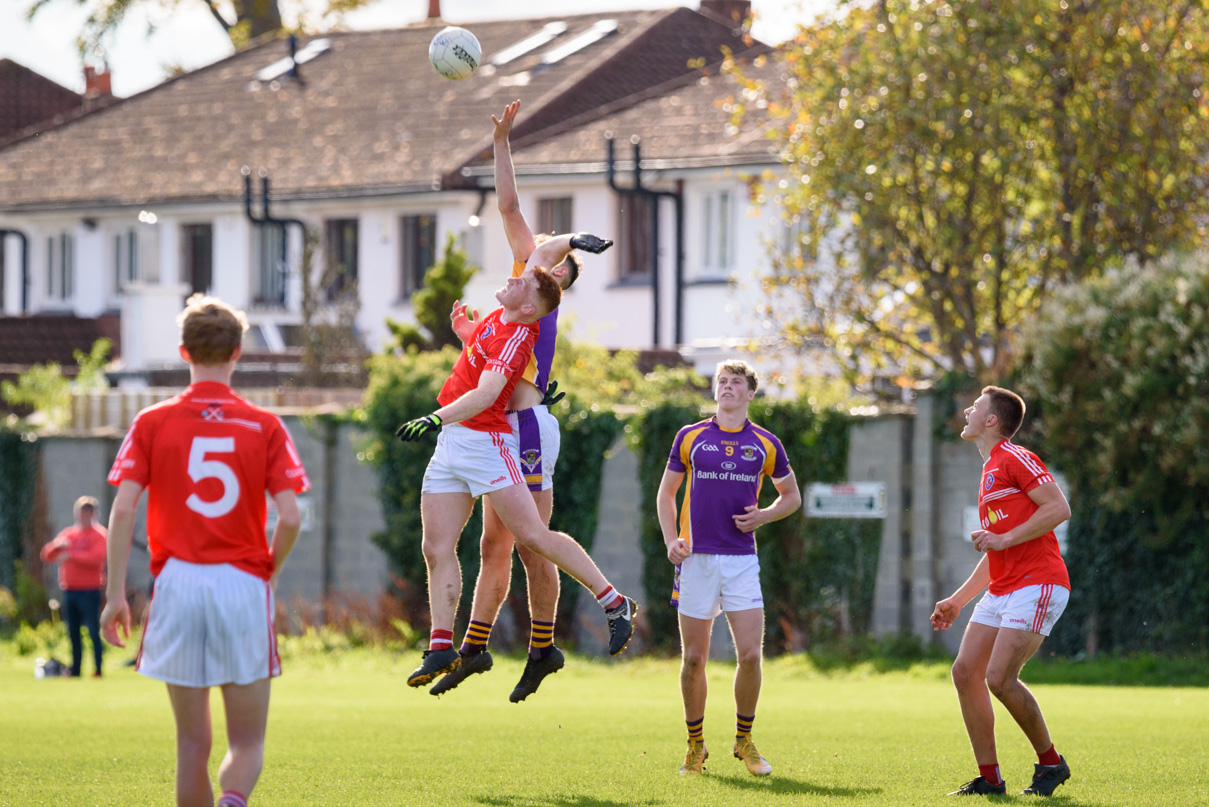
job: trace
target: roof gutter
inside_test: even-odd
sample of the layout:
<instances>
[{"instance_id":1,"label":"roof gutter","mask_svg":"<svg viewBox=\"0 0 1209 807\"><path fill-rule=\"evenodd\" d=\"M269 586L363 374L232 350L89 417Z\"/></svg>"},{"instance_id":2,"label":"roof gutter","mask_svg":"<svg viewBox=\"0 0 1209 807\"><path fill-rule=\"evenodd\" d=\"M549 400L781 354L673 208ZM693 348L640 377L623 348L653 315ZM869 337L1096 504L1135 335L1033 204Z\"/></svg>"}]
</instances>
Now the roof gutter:
<instances>
[{"instance_id":1,"label":"roof gutter","mask_svg":"<svg viewBox=\"0 0 1209 807\"><path fill-rule=\"evenodd\" d=\"M614 144L611 133L606 133L607 156L606 173L609 187L620 195L635 195L655 199L652 217L652 244L651 248L653 311L653 348L660 345L661 318L659 272L660 217L658 200L668 198L674 201L675 221L674 317L673 337L675 347L683 343L684 236L683 182L678 180L676 191L660 191L643 187L641 179L641 160L639 140L637 136L631 138L633 149L633 186L629 188L620 187L616 181L615 171Z\"/></svg>"},{"instance_id":2,"label":"roof gutter","mask_svg":"<svg viewBox=\"0 0 1209 807\"><path fill-rule=\"evenodd\" d=\"M0 239L7 236L15 236L21 240L22 247L21 314L27 314L29 309L29 289L31 283L29 269L29 238L22 230L0 228ZM0 299L0 314L2 314L3 303Z\"/></svg>"}]
</instances>

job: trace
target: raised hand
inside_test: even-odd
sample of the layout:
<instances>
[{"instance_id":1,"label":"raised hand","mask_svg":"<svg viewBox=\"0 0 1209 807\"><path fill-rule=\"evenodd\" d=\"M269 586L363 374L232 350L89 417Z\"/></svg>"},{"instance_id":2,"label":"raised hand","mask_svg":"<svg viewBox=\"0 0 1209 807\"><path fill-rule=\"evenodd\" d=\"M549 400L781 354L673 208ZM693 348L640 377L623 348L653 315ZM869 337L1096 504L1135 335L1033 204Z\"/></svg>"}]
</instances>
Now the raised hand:
<instances>
[{"instance_id":1,"label":"raised hand","mask_svg":"<svg viewBox=\"0 0 1209 807\"><path fill-rule=\"evenodd\" d=\"M460 300L455 300L450 315L452 330L464 344L470 339L479 320L479 313L477 309L471 310L465 304L461 304Z\"/></svg>"},{"instance_id":2,"label":"raised hand","mask_svg":"<svg viewBox=\"0 0 1209 807\"><path fill-rule=\"evenodd\" d=\"M505 109L501 119L497 119L493 113L492 118L494 126L493 138L498 141L505 141L508 139L512 126L520 105L520 101L516 100L508 105Z\"/></svg>"},{"instance_id":3,"label":"raised hand","mask_svg":"<svg viewBox=\"0 0 1209 807\"><path fill-rule=\"evenodd\" d=\"M602 253L613 245L613 241L609 239L604 239L588 233L576 233L571 238L569 243L572 248L596 254Z\"/></svg>"}]
</instances>

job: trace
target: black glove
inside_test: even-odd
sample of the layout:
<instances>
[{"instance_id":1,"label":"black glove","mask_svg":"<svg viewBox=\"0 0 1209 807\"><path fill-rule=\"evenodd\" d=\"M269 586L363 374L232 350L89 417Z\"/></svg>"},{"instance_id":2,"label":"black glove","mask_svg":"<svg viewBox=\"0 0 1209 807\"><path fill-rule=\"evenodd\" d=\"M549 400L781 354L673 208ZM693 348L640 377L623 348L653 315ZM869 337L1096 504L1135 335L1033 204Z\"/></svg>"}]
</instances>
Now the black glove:
<instances>
[{"instance_id":1,"label":"black glove","mask_svg":"<svg viewBox=\"0 0 1209 807\"><path fill-rule=\"evenodd\" d=\"M403 425L395 432L396 436L404 442L409 442L417 440L426 433L438 429L442 424L441 420L435 413L413 420Z\"/></svg>"},{"instance_id":2,"label":"black glove","mask_svg":"<svg viewBox=\"0 0 1209 807\"><path fill-rule=\"evenodd\" d=\"M613 241L608 239L603 239L588 233L575 233L570 240L570 246L575 249L598 254L602 253L613 245Z\"/></svg>"},{"instance_id":3,"label":"black glove","mask_svg":"<svg viewBox=\"0 0 1209 807\"><path fill-rule=\"evenodd\" d=\"M541 405L550 406L559 402L565 397L566 392L557 392L558 381L551 381L548 385L543 397L541 401Z\"/></svg>"}]
</instances>

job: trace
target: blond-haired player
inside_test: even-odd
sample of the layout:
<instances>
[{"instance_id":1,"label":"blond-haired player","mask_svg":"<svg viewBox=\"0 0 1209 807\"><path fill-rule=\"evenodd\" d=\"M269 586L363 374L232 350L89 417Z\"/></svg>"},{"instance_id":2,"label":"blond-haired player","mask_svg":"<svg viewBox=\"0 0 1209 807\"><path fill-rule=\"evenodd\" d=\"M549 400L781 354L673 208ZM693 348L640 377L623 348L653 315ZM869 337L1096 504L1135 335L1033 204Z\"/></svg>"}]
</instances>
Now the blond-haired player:
<instances>
[{"instance_id":1,"label":"blond-haired player","mask_svg":"<svg viewBox=\"0 0 1209 807\"><path fill-rule=\"evenodd\" d=\"M725 612L732 633L738 661L734 681L736 728L733 752L753 775L770 775L772 768L750 739L762 682L763 603L754 530L760 525L785 518L799 508L802 498L783 446L775 435L750 421L746 415L759 383L755 370L742 361L724 361L717 366L715 377L716 416L681 428L675 438L657 496L657 510L669 561L677 566L671 604L678 609L682 646L681 687L689 742L681 774L700 774L707 756L703 725L707 691L705 670L714 618ZM765 477L771 478L779 497L765 509L758 506L759 490ZM677 525L675 495L687 476L688 484Z\"/></svg>"},{"instance_id":2,"label":"blond-haired player","mask_svg":"<svg viewBox=\"0 0 1209 807\"><path fill-rule=\"evenodd\" d=\"M180 355L190 366L191 384L180 395L139 412L123 442L108 477L119 488L110 512L107 603L101 617L102 632L109 643L124 647L131 620L126 594L126 573L138 500L145 489L148 493L147 535L155 586L136 663L138 672L166 683L175 719L177 743L176 800L178 807L211 807L215 800L207 767L211 750L210 687L221 687L225 708L229 749L219 768L220 807L245 807L262 769L271 678L281 674L273 620L275 584L299 533L300 515L295 495L310 485L287 429L280 419L233 394L230 380L247 324L244 315L216 298L192 296L178 320L181 327ZM279 516L271 544L266 539L266 493L274 499Z\"/></svg>"}]
</instances>

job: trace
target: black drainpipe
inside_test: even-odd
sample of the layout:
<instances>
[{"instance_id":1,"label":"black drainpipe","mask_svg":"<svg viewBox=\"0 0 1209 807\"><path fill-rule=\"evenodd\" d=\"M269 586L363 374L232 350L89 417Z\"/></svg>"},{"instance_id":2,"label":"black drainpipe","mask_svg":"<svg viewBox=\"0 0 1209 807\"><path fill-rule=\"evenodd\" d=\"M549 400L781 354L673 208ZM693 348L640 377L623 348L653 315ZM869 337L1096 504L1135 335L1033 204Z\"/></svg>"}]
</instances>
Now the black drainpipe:
<instances>
[{"instance_id":1,"label":"black drainpipe","mask_svg":"<svg viewBox=\"0 0 1209 807\"><path fill-rule=\"evenodd\" d=\"M264 225L272 225L280 227L282 231L281 246L281 264L283 268L288 266L288 236L286 226L293 225L298 227L305 244L306 223L296 218L276 218L270 215L269 198L269 188L270 182L266 171L262 168L259 173L261 180L262 216L258 218L253 212L252 202L251 175L251 169L247 166L243 166L241 172L244 178L244 198L245 214L248 220L255 224Z\"/></svg>"},{"instance_id":2,"label":"black drainpipe","mask_svg":"<svg viewBox=\"0 0 1209 807\"><path fill-rule=\"evenodd\" d=\"M679 346L683 339L683 296L684 254L683 242L684 228L683 203L683 182L678 180L676 191L658 191L642 187L640 171L640 149L638 136L630 138L633 146L634 180L632 189L618 186L615 180L615 163L613 139L611 133L606 133L607 151L607 177L609 186L620 195L629 194L647 196L656 200L653 212L652 230L653 236L652 257L653 331L653 347L659 347L660 335L659 267L658 252L660 244L659 235L659 199L670 198L674 201L676 250L675 257L674 286L674 345Z\"/></svg>"},{"instance_id":3,"label":"black drainpipe","mask_svg":"<svg viewBox=\"0 0 1209 807\"><path fill-rule=\"evenodd\" d=\"M29 241L27 236L23 231L11 229L0 228L0 238L11 235L20 238L22 245L22 261L21 311L22 315L28 313L30 280L29 269ZM0 307L2 307L2 300L0 300Z\"/></svg>"}]
</instances>

